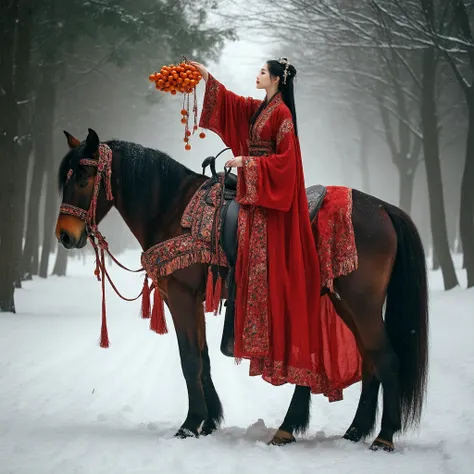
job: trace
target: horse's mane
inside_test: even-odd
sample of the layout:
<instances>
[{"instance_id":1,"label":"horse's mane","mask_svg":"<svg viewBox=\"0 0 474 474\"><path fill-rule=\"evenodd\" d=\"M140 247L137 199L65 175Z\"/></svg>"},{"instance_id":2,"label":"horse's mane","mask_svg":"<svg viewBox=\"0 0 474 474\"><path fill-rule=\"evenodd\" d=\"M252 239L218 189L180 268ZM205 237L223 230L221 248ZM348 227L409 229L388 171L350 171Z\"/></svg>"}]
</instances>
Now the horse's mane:
<instances>
[{"instance_id":1,"label":"horse's mane","mask_svg":"<svg viewBox=\"0 0 474 474\"><path fill-rule=\"evenodd\" d=\"M119 175L123 203L128 212L141 212L150 205L152 201L158 197L160 204L160 209L163 213L172 204L171 200L176 197L176 190L182 185L183 181L200 175L173 159L164 152L146 147L135 143L117 140L106 141L115 154L120 155L120 170ZM69 151L62 160L59 169L58 182L61 191L64 187L69 169L76 171L80 155L82 144L79 148ZM159 194L157 197L155 185L158 185Z\"/></svg>"}]
</instances>

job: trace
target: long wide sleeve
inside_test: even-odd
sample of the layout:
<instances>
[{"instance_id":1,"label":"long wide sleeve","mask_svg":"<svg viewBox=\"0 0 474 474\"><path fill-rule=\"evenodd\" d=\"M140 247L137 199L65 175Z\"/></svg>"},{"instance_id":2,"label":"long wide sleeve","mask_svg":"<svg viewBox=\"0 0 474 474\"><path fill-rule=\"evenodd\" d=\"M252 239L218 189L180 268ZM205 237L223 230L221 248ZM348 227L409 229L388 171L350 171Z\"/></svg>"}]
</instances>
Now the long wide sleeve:
<instances>
[{"instance_id":1,"label":"long wide sleeve","mask_svg":"<svg viewBox=\"0 0 474 474\"><path fill-rule=\"evenodd\" d=\"M234 154L242 154L247 146L246 142L248 138L249 121L260 105L262 101L247 97L240 96L230 91L210 74L206 86L202 113L200 119L199 126L212 131L216 133L228 147L232 148Z\"/></svg>"},{"instance_id":2,"label":"long wide sleeve","mask_svg":"<svg viewBox=\"0 0 474 474\"><path fill-rule=\"evenodd\" d=\"M288 110L288 114L283 114L277 122L276 147L276 153L264 156L243 156L243 165L239 170L237 194L237 201L241 204L258 206L287 212L291 206L295 192L297 159L298 147L291 115Z\"/></svg>"}]
</instances>

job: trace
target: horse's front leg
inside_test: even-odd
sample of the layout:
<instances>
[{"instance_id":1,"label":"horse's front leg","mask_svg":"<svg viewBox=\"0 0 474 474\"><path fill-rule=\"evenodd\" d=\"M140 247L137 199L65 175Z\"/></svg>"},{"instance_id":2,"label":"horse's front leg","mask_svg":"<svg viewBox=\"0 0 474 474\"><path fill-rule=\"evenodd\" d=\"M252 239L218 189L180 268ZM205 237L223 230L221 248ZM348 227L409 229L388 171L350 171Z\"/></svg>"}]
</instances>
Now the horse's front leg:
<instances>
[{"instance_id":1,"label":"horse's front leg","mask_svg":"<svg viewBox=\"0 0 474 474\"><path fill-rule=\"evenodd\" d=\"M196 300L196 292L176 278L172 277L167 282L166 292L167 300L173 320L177 336L181 361L181 365L188 391L189 407L187 417L175 436L184 438L198 436L203 422L207 419L208 411L201 377L203 368L201 353L205 342L204 317L203 311L199 312Z\"/></svg>"}]
</instances>

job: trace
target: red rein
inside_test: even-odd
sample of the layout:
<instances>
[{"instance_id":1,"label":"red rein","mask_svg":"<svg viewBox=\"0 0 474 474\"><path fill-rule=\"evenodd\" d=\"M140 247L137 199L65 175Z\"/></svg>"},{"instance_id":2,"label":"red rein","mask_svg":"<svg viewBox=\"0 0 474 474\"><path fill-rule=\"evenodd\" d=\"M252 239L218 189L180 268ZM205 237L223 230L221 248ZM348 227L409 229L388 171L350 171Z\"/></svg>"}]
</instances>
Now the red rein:
<instances>
[{"instance_id":1,"label":"red rein","mask_svg":"<svg viewBox=\"0 0 474 474\"><path fill-rule=\"evenodd\" d=\"M141 315L144 320L150 318L150 329L160 334L168 333L164 311L164 304L159 291L156 285L148 286L148 275L145 275L143 288L138 296L134 298L127 298L120 294L107 271L105 263L105 251L118 266L127 271L137 273L145 269L132 270L120 263L111 253L105 239L98 229L96 222L96 210L101 181L104 180L107 200L113 200L111 183L112 163L112 152L108 144L102 143L99 147L99 160L83 159L79 161L79 165L97 167L94 184L93 194L88 211L68 204L62 204L59 213L74 216L85 222L87 227L88 237L94 249L96 257L96 267L94 273L102 287L102 321L100 341L100 347L107 349L110 345L108 334L106 315L105 282L106 277L118 296L125 301L134 301L142 296L142 306ZM150 304L150 293L154 288L154 303L152 312ZM73 174L72 168L67 174L66 187Z\"/></svg>"}]
</instances>

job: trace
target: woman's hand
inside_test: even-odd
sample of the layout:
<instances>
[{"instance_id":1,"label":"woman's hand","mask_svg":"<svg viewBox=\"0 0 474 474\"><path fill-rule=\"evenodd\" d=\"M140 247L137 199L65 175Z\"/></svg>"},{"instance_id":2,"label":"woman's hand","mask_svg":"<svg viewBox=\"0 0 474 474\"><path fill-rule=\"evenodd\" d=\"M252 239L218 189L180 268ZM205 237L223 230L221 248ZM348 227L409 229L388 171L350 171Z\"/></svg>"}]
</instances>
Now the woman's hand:
<instances>
[{"instance_id":1,"label":"woman's hand","mask_svg":"<svg viewBox=\"0 0 474 474\"><path fill-rule=\"evenodd\" d=\"M243 165L243 157L241 156L237 156L239 157L234 157L233 159L229 160L226 162L225 167L230 168L235 168L242 167Z\"/></svg>"},{"instance_id":2,"label":"woman's hand","mask_svg":"<svg viewBox=\"0 0 474 474\"><path fill-rule=\"evenodd\" d=\"M209 74L206 68L201 64L197 62L191 61L190 60L189 64L193 65L200 73L206 83L209 77Z\"/></svg>"}]
</instances>

